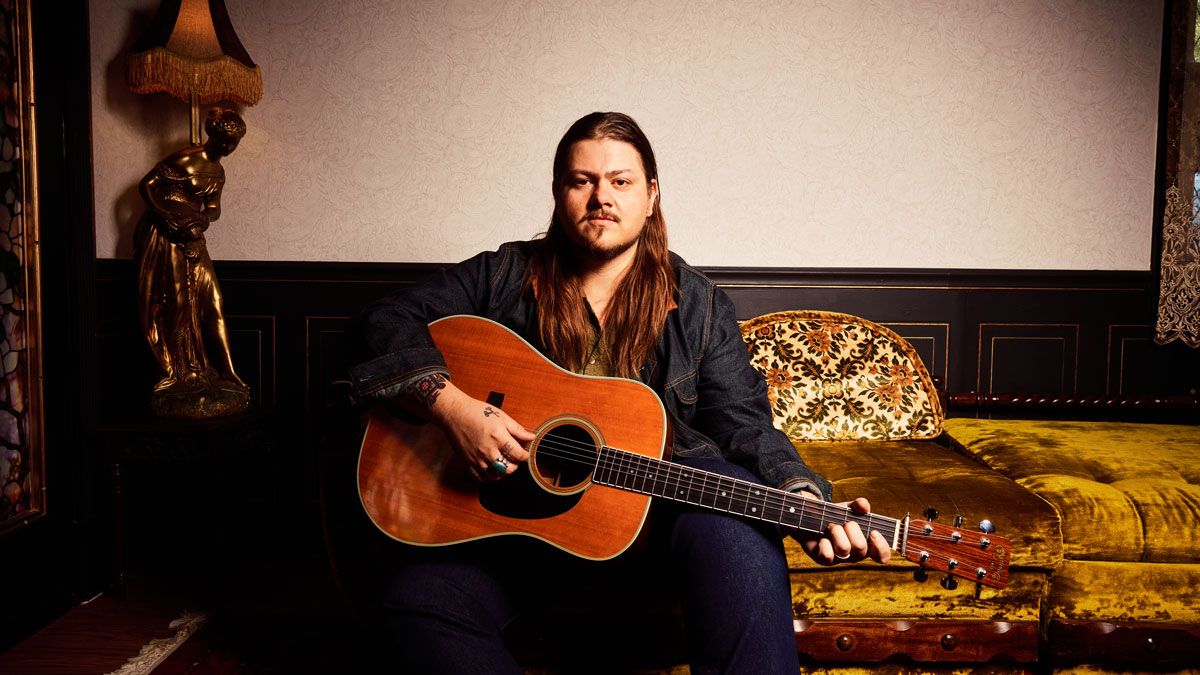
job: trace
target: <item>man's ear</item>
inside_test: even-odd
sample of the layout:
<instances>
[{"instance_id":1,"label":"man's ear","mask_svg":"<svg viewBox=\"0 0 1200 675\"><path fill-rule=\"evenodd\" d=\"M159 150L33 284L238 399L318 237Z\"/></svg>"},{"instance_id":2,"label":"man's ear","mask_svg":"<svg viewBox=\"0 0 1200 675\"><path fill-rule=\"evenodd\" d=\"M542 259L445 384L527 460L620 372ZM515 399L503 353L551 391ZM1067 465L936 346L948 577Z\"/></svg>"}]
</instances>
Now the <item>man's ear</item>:
<instances>
[{"instance_id":1,"label":"man's ear","mask_svg":"<svg viewBox=\"0 0 1200 675\"><path fill-rule=\"evenodd\" d=\"M658 186L657 179L651 179L649 182L649 187L650 197L647 210L646 217L648 217L653 214L658 198Z\"/></svg>"}]
</instances>

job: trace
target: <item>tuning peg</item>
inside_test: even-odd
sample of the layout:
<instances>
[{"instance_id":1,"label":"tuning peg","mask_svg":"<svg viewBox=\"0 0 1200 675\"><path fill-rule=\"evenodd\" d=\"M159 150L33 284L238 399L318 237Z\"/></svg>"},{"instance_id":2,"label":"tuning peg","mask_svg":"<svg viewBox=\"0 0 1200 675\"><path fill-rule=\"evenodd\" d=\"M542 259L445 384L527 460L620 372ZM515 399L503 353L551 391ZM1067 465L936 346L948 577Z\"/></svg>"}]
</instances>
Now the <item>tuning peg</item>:
<instances>
[{"instance_id":1,"label":"tuning peg","mask_svg":"<svg viewBox=\"0 0 1200 675\"><path fill-rule=\"evenodd\" d=\"M914 573L914 580L918 582L926 582L928 579L928 575L927 571L923 568L918 568Z\"/></svg>"},{"instance_id":2,"label":"tuning peg","mask_svg":"<svg viewBox=\"0 0 1200 675\"><path fill-rule=\"evenodd\" d=\"M988 519L984 519L979 522L979 529L984 533L995 533L995 527L993 523Z\"/></svg>"},{"instance_id":3,"label":"tuning peg","mask_svg":"<svg viewBox=\"0 0 1200 675\"><path fill-rule=\"evenodd\" d=\"M964 517L960 514L955 516L954 527L961 527L964 521Z\"/></svg>"},{"instance_id":4,"label":"tuning peg","mask_svg":"<svg viewBox=\"0 0 1200 675\"><path fill-rule=\"evenodd\" d=\"M948 575L942 579L940 583L943 588L947 590L953 590L957 588L958 584L957 580L951 575Z\"/></svg>"},{"instance_id":5,"label":"tuning peg","mask_svg":"<svg viewBox=\"0 0 1200 675\"><path fill-rule=\"evenodd\" d=\"M924 512L925 518L929 521L936 520L939 514L937 510L932 507L928 507Z\"/></svg>"},{"instance_id":6,"label":"tuning peg","mask_svg":"<svg viewBox=\"0 0 1200 675\"><path fill-rule=\"evenodd\" d=\"M982 594L982 589L983 585L981 580L987 576L987 572L984 568L980 567L976 571L976 576L980 581L975 582L975 588L974 595L975 599L980 599Z\"/></svg>"}]
</instances>

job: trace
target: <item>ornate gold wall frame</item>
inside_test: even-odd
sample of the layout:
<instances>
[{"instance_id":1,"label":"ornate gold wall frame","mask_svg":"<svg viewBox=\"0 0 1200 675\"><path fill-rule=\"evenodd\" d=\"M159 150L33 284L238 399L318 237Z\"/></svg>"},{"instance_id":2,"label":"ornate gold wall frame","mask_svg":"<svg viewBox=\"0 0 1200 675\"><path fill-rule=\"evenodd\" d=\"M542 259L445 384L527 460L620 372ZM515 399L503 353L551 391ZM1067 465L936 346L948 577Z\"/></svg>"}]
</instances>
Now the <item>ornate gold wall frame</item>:
<instances>
[{"instance_id":1,"label":"ornate gold wall frame","mask_svg":"<svg viewBox=\"0 0 1200 675\"><path fill-rule=\"evenodd\" d=\"M1167 0L1165 4L1166 20L1164 69L1166 78L1166 95L1163 114L1164 152L1162 157L1164 172L1161 229L1159 233L1157 257L1159 292L1154 341L1161 345L1178 340L1193 348L1200 347L1200 67L1197 22L1200 18L1200 0Z\"/></svg>"},{"instance_id":2,"label":"ornate gold wall frame","mask_svg":"<svg viewBox=\"0 0 1200 675\"><path fill-rule=\"evenodd\" d=\"M0 75L3 79L0 95L3 117L0 121L0 321L3 331L0 343L0 533L24 525L45 514L41 334L37 166L30 0L0 0Z\"/></svg>"},{"instance_id":3,"label":"ornate gold wall frame","mask_svg":"<svg viewBox=\"0 0 1200 675\"><path fill-rule=\"evenodd\" d=\"M1154 340L1159 344L1165 344L1178 340L1193 348L1200 347L1200 193L1187 202L1182 198L1179 186L1173 185L1167 189L1162 229L1162 246L1160 262L1159 298ZM1200 188L1200 173L1196 173L1197 188ZM1200 192L1196 187L1192 192Z\"/></svg>"}]
</instances>

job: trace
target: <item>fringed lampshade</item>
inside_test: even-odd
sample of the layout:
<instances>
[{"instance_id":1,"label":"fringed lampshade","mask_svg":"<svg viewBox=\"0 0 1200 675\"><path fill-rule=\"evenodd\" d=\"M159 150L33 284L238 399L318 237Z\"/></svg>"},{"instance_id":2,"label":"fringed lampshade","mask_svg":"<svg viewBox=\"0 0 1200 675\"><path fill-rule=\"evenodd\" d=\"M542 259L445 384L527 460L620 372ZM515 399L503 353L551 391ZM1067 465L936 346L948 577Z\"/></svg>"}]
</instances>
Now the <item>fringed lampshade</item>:
<instances>
[{"instance_id":1,"label":"fringed lampshade","mask_svg":"<svg viewBox=\"0 0 1200 675\"><path fill-rule=\"evenodd\" d=\"M252 60L240 41L231 23L223 0L162 0L149 28L132 48L127 58L127 79L132 90L137 93L167 92L193 105L193 143L198 142L198 104L230 101L250 106L257 103L262 97L262 71Z\"/></svg>"}]
</instances>

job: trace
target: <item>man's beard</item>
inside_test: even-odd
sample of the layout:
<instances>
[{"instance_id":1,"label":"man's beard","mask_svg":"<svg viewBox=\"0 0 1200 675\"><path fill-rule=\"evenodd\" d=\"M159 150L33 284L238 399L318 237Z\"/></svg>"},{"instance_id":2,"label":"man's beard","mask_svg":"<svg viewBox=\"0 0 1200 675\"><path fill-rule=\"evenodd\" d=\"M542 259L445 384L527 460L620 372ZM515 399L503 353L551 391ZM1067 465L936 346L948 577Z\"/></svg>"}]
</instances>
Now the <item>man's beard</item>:
<instances>
[{"instance_id":1,"label":"man's beard","mask_svg":"<svg viewBox=\"0 0 1200 675\"><path fill-rule=\"evenodd\" d=\"M626 241L607 247L601 246L592 240L576 241L575 249L580 256L592 262L602 263L613 260L638 243L638 236Z\"/></svg>"},{"instance_id":2,"label":"man's beard","mask_svg":"<svg viewBox=\"0 0 1200 675\"><path fill-rule=\"evenodd\" d=\"M640 233L627 241L607 246L599 244L596 240L588 238L571 236L577 254L583 259L591 262L602 263L608 262L618 257L637 244L641 237ZM611 218L619 222L619 217L612 213L601 211L593 211L584 216L583 221L588 219L602 217Z\"/></svg>"}]
</instances>

